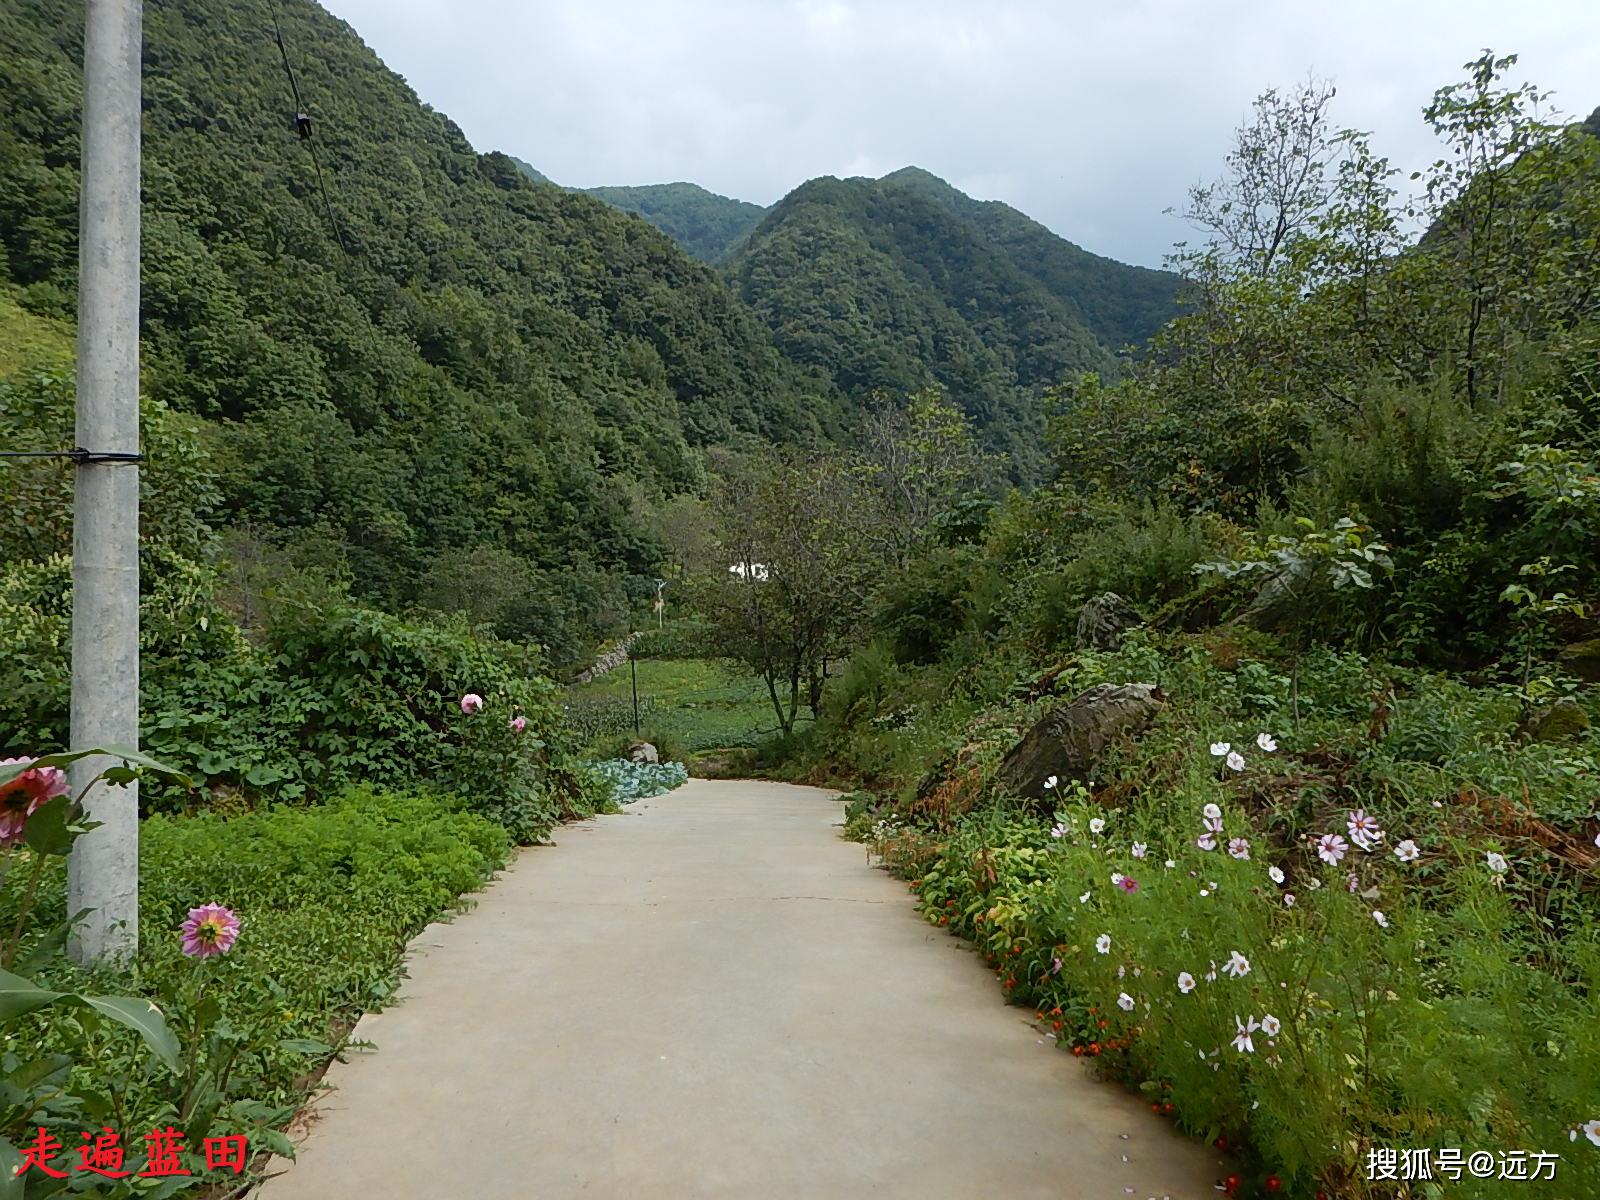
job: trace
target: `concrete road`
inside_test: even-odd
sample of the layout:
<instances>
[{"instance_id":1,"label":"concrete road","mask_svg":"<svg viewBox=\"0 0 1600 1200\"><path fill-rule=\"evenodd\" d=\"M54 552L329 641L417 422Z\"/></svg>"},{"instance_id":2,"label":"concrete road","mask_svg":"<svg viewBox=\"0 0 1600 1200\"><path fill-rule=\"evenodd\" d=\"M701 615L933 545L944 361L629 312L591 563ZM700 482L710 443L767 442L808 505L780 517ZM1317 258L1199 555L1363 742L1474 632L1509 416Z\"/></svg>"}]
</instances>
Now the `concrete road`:
<instances>
[{"instance_id":1,"label":"concrete road","mask_svg":"<svg viewBox=\"0 0 1600 1200\"><path fill-rule=\"evenodd\" d=\"M1094 1081L1083 1062L1042 1043L1028 1012L1004 1005L993 976L963 944L918 919L905 887L866 863L861 847L837 839L841 807L824 791L766 783L693 781L674 793L632 805L629 812L558 830L557 847L527 850L466 916L428 929L414 942L399 1005L361 1020L356 1035L377 1045L331 1070L294 1164L260 1190L266 1200L560 1200L571 1197L653 1200L902 1197L917 1200L1209 1198L1221 1165L1117 1087Z\"/></svg>"}]
</instances>

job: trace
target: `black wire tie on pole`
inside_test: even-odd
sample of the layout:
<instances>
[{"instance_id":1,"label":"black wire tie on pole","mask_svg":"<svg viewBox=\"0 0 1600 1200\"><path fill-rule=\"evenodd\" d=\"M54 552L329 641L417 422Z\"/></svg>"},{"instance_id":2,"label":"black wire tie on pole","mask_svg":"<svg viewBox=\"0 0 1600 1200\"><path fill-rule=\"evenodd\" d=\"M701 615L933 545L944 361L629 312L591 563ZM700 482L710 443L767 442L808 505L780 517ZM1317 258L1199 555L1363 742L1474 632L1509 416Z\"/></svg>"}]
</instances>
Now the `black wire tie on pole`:
<instances>
[{"instance_id":1,"label":"black wire tie on pole","mask_svg":"<svg viewBox=\"0 0 1600 1200\"><path fill-rule=\"evenodd\" d=\"M137 464L146 461L146 457L143 453L131 452L95 452L79 447L65 451L0 451L0 457L9 458L65 458L79 465L122 464Z\"/></svg>"}]
</instances>

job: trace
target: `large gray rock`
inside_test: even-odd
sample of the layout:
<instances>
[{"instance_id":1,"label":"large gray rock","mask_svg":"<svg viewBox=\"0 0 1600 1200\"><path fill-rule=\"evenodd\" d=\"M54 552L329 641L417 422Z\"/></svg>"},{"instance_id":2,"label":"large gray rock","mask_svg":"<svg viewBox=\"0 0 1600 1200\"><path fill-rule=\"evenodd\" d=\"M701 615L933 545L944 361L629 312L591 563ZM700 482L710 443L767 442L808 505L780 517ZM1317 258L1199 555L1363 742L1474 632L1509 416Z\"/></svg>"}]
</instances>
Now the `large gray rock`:
<instances>
[{"instance_id":1,"label":"large gray rock","mask_svg":"<svg viewBox=\"0 0 1600 1200\"><path fill-rule=\"evenodd\" d=\"M1081 610L1076 629L1076 646L1080 649L1114 650L1120 646L1124 632L1141 622L1140 616L1127 601L1115 592L1106 592L1087 601Z\"/></svg>"},{"instance_id":2,"label":"large gray rock","mask_svg":"<svg viewBox=\"0 0 1600 1200\"><path fill-rule=\"evenodd\" d=\"M1165 695L1158 686L1146 682L1120 685L1100 684L1044 715L1003 759L999 771L999 779L1010 791L1033 800L1047 795L1044 784L1052 775L1062 782L1073 780L1088 783L1105 751L1116 742L1136 737L1147 728L1165 704Z\"/></svg>"},{"instance_id":3,"label":"large gray rock","mask_svg":"<svg viewBox=\"0 0 1600 1200\"><path fill-rule=\"evenodd\" d=\"M655 764L660 761L657 746L647 742L635 742L628 748L628 757L632 762Z\"/></svg>"}]
</instances>

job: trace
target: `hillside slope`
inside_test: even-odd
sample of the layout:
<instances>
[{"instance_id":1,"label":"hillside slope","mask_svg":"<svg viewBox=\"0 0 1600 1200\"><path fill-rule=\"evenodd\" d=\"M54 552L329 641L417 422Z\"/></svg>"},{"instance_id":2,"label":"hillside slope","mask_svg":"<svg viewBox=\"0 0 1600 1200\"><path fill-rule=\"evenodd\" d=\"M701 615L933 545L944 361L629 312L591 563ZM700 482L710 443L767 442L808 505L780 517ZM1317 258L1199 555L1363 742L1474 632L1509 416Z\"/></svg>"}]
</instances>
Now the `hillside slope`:
<instances>
[{"instance_id":1,"label":"hillside slope","mask_svg":"<svg viewBox=\"0 0 1600 1200\"><path fill-rule=\"evenodd\" d=\"M830 411L716 274L658 233L589 197L531 183L505 155L475 153L455 124L426 105L341 22L308 0L280 2L283 33L316 133L309 147L295 134L294 106L267 14L217 0L171 0L145 12L144 384L160 400L207 418L226 489L225 514L285 544L312 543L367 595L392 606L412 602L426 577L480 546L510 556L527 589L557 587L554 572L650 573L657 551L632 512L633 495L689 486L702 471L694 447L735 437L813 438ZM12 113L0 132L0 271L29 310L70 316L74 305L82 5L68 0L35 0L0 11L0 88ZM309 149L321 156L324 198Z\"/></svg>"},{"instance_id":2,"label":"hillside slope","mask_svg":"<svg viewBox=\"0 0 1600 1200\"><path fill-rule=\"evenodd\" d=\"M945 386L980 426L992 445L1013 455L1013 473L1025 479L1038 453L1039 392L1078 371L1118 374L1117 349L1143 340L1176 311L1176 277L1091 256L1004 205L974 201L926 172L908 168L879 180L823 178L809 181L775 205L729 262L730 278L791 357L828 375L844 394L861 398L879 389L899 394L935 384Z\"/></svg>"},{"instance_id":3,"label":"hillside slope","mask_svg":"<svg viewBox=\"0 0 1600 1200\"><path fill-rule=\"evenodd\" d=\"M758 205L716 194L692 183L677 182L657 185L585 188L586 192L623 211L635 213L671 237L698 259L710 263L719 263L759 222L767 211Z\"/></svg>"}]
</instances>

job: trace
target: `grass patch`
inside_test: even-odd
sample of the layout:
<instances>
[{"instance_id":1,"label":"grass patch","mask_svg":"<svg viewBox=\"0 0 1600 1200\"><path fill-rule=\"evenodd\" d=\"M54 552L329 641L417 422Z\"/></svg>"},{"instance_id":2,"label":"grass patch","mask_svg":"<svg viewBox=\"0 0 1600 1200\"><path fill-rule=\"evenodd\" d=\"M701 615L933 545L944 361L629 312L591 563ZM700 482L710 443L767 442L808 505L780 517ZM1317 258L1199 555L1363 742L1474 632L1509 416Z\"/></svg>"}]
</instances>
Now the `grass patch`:
<instances>
[{"instance_id":1,"label":"grass patch","mask_svg":"<svg viewBox=\"0 0 1600 1200\"><path fill-rule=\"evenodd\" d=\"M660 659L635 662L642 710L641 731L648 738L660 738L671 749L690 754L716 749L753 747L772 732L775 720L763 682L716 660L690 659ZM570 689L565 700L576 726L585 731L591 749L607 745L632 733L632 682L627 664L598 679Z\"/></svg>"}]
</instances>

